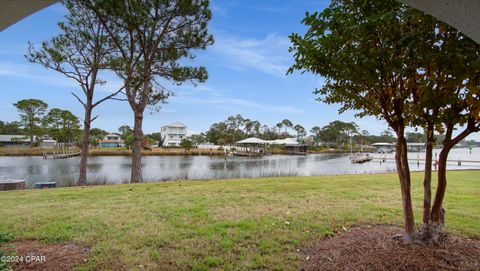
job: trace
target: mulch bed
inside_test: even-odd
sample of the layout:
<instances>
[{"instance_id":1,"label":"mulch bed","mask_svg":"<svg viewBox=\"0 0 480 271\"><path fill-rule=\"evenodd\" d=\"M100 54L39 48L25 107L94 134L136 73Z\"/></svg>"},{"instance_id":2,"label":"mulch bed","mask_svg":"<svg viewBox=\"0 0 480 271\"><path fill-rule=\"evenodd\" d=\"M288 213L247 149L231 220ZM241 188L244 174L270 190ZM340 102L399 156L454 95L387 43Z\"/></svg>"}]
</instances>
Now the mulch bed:
<instances>
[{"instance_id":1,"label":"mulch bed","mask_svg":"<svg viewBox=\"0 0 480 271\"><path fill-rule=\"evenodd\" d=\"M302 270L386 270L390 271L461 270L480 270L480 243L474 240L464 239L450 234L445 244L439 246L407 242L403 240L396 241L392 237L402 232L401 228L394 226L380 225L354 227L332 237L322 239L310 244L308 248L302 254Z\"/></svg>"},{"instance_id":2,"label":"mulch bed","mask_svg":"<svg viewBox=\"0 0 480 271\"><path fill-rule=\"evenodd\" d=\"M16 256L23 256L23 259L11 264L11 268L14 270L23 270L27 271L34 270L51 270L55 271L72 270L76 266L83 264L87 261L87 255L90 250L86 248L73 243L61 244L42 244L36 241L30 240L25 240L11 243L4 249L14 251ZM42 255L46 258L41 258Z\"/></svg>"}]
</instances>

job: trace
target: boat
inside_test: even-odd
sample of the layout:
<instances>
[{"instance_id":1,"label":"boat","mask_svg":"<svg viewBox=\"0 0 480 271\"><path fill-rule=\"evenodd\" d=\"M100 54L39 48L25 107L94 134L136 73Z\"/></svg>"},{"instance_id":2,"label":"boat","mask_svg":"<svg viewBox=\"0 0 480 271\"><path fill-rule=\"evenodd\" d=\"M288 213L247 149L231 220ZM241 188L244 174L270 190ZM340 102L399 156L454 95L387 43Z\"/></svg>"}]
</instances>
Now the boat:
<instances>
[{"instance_id":1,"label":"boat","mask_svg":"<svg viewBox=\"0 0 480 271\"><path fill-rule=\"evenodd\" d=\"M360 153L356 154L352 154L350 157L351 162L354 163L364 163L373 160L373 157L368 154L363 153Z\"/></svg>"}]
</instances>

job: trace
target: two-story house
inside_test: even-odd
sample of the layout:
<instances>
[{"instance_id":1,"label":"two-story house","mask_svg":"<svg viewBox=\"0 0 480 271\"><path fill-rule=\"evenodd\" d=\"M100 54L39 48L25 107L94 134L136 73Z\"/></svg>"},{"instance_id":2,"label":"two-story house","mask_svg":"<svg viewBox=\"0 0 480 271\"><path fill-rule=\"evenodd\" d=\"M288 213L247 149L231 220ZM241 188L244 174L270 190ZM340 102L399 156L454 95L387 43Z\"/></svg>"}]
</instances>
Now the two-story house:
<instances>
[{"instance_id":1,"label":"two-story house","mask_svg":"<svg viewBox=\"0 0 480 271\"><path fill-rule=\"evenodd\" d=\"M115 134L109 134L105 136L105 138L101 141L100 142L100 147L103 148L111 148L124 147L125 145L123 141L120 136L121 135Z\"/></svg>"},{"instance_id":2,"label":"two-story house","mask_svg":"<svg viewBox=\"0 0 480 271\"><path fill-rule=\"evenodd\" d=\"M162 146L180 146L180 142L185 138L187 137L187 126L184 124L179 122L175 122L168 125L162 126L161 129Z\"/></svg>"}]
</instances>

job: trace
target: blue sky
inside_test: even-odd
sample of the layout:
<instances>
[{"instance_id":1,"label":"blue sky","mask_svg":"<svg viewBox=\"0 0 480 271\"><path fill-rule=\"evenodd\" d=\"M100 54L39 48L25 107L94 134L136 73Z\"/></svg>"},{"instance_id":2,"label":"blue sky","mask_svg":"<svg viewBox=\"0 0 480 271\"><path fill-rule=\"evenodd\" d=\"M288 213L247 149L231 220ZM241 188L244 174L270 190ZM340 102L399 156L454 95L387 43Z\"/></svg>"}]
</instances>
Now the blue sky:
<instances>
[{"instance_id":1,"label":"blue sky","mask_svg":"<svg viewBox=\"0 0 480 271\"><path fill-rule=\"evenodd\" d=\"M177 94L158 112L146 112L144 123L144 133L158 132L161 126L176 121L180 121L188 125L189 133L196 133L207 130L212 123L224 120L231 115L240 114L246 118L254 119L270 126L286 118L291 120L294 124L302 124L307 130L316 125L323 126L334 120L355 121L362 129L366 129L376 135L387 128L386 124L373 118L354 119L354 112L349 112L338 115L338 106L324 104L315 100L314 89L322 85L324 79L306 74L285 75L287 69L293 62L293 57L288 51L289 43L288 36L293 32L302 32L306 30L300 23L306 11L320 11L328 5L329 1L271 0L212 0L211 5L213 16L209 28L215 39L215 44L205 51L199 52L195 63L206 66L209 73L209 80L205 83L197 86L185 85L170 88ZM83 109L69 92L78 92L78 87L70 80L63 78L61 74L45 69L39 65L28 63L24 57L28 41L37 45L58 33L57 22L61 20L66 11L60 4L55 4L33 15L0 32L0 87L2 95L0 102L0 120L13 121L18 119L18 114L12 104L20 99L37 98L46 101L51 109L56 107L70 110L80 118L83 114ZM132 125L133 115L127 102L109 101L96 108L95 114L100 116L92 126L113 132L123 124ZM108 83L97 92L97 97L105 95L120 84L114 76L104 75Z\"/></svg>"}]
</instances>

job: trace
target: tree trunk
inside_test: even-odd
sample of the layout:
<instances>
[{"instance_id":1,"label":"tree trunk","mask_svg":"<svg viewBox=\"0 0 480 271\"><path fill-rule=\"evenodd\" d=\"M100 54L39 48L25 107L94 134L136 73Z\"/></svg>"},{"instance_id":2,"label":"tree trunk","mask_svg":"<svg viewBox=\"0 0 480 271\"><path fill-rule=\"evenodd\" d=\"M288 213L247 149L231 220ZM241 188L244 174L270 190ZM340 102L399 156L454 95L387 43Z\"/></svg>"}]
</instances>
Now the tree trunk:
<instances>
[{"instance_id":1,"label":"tree trunk","mask_svg":"<svg viewBox=\"0 0 480 271\"><path fill-rule=\"evenodd\" d=\"M433 127L433 123L429 123L427 129L426 155L425 158L425 169L423 185L424 187L424 195L423 212L422 221L425 227L428 225L430 220L431 202L431 183L432 169L433 149L435 142Z\"/></svg>"},{"instance_id":2,"label":"tree trunk","mask_svg":"<svg viewBox=\"0 0 480 271\"><path fill-rule=\"evenodd\" d=\"M464 139L473 132L479 130L475 126L476 123L474 118L469 118L467 128L454 138L452 140L452 133L455 127L452 125L447 126L446 137L443 143L443 146L439 156L438 167L438 183L436 191L434 203L432 207L431 214L431 220L436 223L440 224L444 224L444 211L442 207L444 197L446 190L447 183L446 174L446 168L448 156L451 149L459 142Z\"/></svg>"},{"instance_id":3,"label":"tree trunk","mask_svg":"<svg viewBox=\"0 0 480 271\"><path fill-rule=\"evenodd\" d=\"M401 128L397 133L396 160L397 172L399 176L402 195L402 202L404 215L404 219L405 239L411 242L414 238L415 232L415 227L412 204L411 198L410 183L410 172L408 162L406 141L403 134L404 134L403 128Z\"/></svg>"},{"instance_id":4,"label":"tree trunk","mask_svg":"<svg viewBox=\"0 0 480 271\"><path fill-rule=\"evenodd\" d=\"M85 108L84 126L83 133L81 148L80 170L79 177L77 185L80 186L85 186L87 183L87 175L88 155L89 143L91 123L91 119L92 107L91 105L87 105Z\"/></svg>"},{"instance_id":5,"label":"tree trunk","mask_svg":"<svg viewBox=\"0 0 480 271\"><path fill-rule=\"evenodd\" d=\"M132 160L131 183L139 183L143 182L142 172L141 165L141 142L143 134L142 129L143 116L143 112L138 112L141 110L134 110L134 129L133 133L132 154Z\"/></svg>"},{"instance_id":6,"label":"tree trunk","mask_svg":"<svg viewBox=\"0 0 480 271\"><path fill-rule=\"evenodd\" d=\"M432 207L431 214L431 220L436 223L444 224L444 217L443 210L442 206L447 184L446 175L446 166L448 155L453 145L446 143L440 153L438 163L438 183L434 203Z\"/></svg>"}]
</instances>

